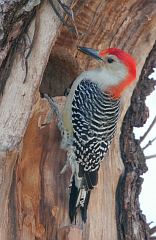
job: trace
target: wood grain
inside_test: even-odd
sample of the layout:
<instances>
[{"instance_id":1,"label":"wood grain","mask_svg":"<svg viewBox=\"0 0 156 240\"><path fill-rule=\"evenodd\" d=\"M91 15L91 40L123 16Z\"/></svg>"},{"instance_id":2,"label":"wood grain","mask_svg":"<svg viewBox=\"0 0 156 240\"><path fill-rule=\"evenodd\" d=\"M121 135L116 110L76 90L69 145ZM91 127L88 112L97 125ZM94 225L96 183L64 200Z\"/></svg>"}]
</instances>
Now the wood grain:
<instances>
[{"instance_id":1,"label":"wood grain","mask_svg":"<svg viewBox=\"0 0 156 240\"><path fill-rule=\"evenodd\" d=\"M60 21L54 14L49 4L45 2L37 12L37 35L28 62L28 70L26 83L24 85L25 69L22 64L23 60L19 52L17 52L10 75L5 86L4 94L1 98L0 133L0 147L1 151L0 172L0 193L1 197L0 204L0 211L2 220L0 224L0 239L9 240L37 240L70 240L74 239L83 240L92 240L96 239L117 240L116 215L115 208L116 202L115 195L119 177L123 171L123 165L120 155L119 140L121 124L126 111L130 103L130 99L134 86L125 92L121 104L121 114L116 135L108 155L102 163L100 171L99 184L92 194L89 207L87 224L83 224L78 214L76 225L70 224L68 216L69 181L71 173L69 169L64 175L60 175L60 171L65 162L66 154L59 146L60 138L55 118L50 125L41 126L42 121L44 123L49 110L47 102L39 97L38 90L49 55L51 54L47 69L45 71L41 88L41 92L47 92L52 95L62 95L65 87L69 85L81 70L96 67L95 63L81 53L77 52L76 45L92 47L99 49L110 47L119 47L130 52L137 60L138 78L144 63L155 42L156 37L156 0L129 0L100 1L86 0L77 2L73 9L75 16L75 23L79 32L79 38L64 27L58 32ZM30 27L30 35L32 38L35 28L35 21ZM65 98L60 97L56 100L61 103L60 107L64 104Z\"/></svg>"}]
</instances>

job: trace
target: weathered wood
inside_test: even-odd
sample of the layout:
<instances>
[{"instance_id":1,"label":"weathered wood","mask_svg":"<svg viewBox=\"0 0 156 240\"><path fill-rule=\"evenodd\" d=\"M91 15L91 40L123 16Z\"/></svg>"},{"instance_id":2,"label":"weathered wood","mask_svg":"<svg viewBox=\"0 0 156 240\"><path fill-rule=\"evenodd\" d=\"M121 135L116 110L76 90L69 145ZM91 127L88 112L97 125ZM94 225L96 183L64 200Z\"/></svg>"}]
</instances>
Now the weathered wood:
<instances>
[{"instance_id":1,"label":"weathered wood","mask_svg":"<svg viewBox=\"0 0 156 240\"><path fill-rule=\"evenodd\" d=\"M149 227L146 223L145 217L140 210L139 197L143 180L144 179L140 176L147 171L146 160L144 155L143 150L140 145L140 141L135 139L133 131L133 127L142 127L146 121L149 115L149 110L146 105L145 102L146 97L153 91L156 85L156 81L148 78L149 75L153 72L153 68L156 63L156 43L151 52L145 62L143 70L140 76L139 81L133 93L130 106L125 116L124 121L122 126L122 130L120 139L121 147L121 153L122 157L125 167L125 172L119 182L116 196L117 208L118 235L120 240L138 240L150 239Z\"/></svg>"},{"instance_id":2,"label":"weathered wood","mask_svg":"<svg viewBox=\"0 0 156 240\"><path fill-rule=\"evenodd\" d=\"M11 234L9 231L8 221L10 221L7 216L8 214L8 196L12 178L12 174L21 146L19 145L22 140L35 100L35 95L41 81L44 69L47 63L50 52L60 25L60 21L56 16L48 2L45 2L38 11L36 17L32 21L28 30L28 34L30 39L30 43L34 41L31 51L27 60L28 68L28 72L26 73L25 53L32 47L24 43L21 47L22 42L18 41L13 62L10 62L11 66L11 72L9 72L5 88L1 97L0 114L0 157L0 177L1 181L0 190L1 201L0 208L1 219L0 224L0 239L11 239ZM12 2L4 4L8 12L8 17L12 9ZM14 35L14 37L18 39L19 35L18 26ZM5 45L4 49L7 56L7 46L9 49L10 43L7 41L8 46L3 43ZM8 41L13 36L9 34ZM7 25L14 28L13 23L12 21L12 25ZM27 16L32 17L28 12ZM26 74L27 74L26 81L24 82ZM3 64L5 64L5 60L4 58ZM4 81L2 77L0 81ZM5 16L5 12L2 16L7 17ZM14 32L13 29L10 33ZM7 35L7 31L4 35ZM4 57L6 56L0 55Z\"/></svg>"},{"instance_id":3,"label":"weathered wood","mask_svg":"<svg viewBox=\"0 0 156 240\"><path fill-rule=\"evenodd\" d=\"M21 37L22 37L24 41L24 35L26 34L28 27L34 16L35 15L36 7L40 5L40 0L33 0L27 1L19 0L21 1L16 0L12 1L1 1L0 4L1 9L0 10L0 64L0 94L3 92L7 79L9 76L14 58L17 50L17 44ZM25 41L25 46L27 49L27 45ZM20 49L21 51L24 49Z\"/></svg>"},{"instance_id":4,"label":"weathered wood","mask_svg":"<svg viewBox=\"0 0 156 240\"><path fill-rule=\"evenodd\" d=\"M69 86L69 79L63 74L62 69L63 65L65 64L69 66L66 75L70 73L70 64L68 64L68 58L71 59L71 56L74 55L81 69L85 69L95 66L96 63L80 53L77 54L76 45L83 45L100 49L110 47L121 47L133 54L137 61L138 76L139 76L145 60L155 41L155 35L156 27L154 21L156 20L155 15L155 9L151 13L154 1L149 2L145 1L130 1L122 4L121 1L106 1L86 1L79 7L77 7L76 23L79 33L82 34L78 40L65 29L61 33L52 51L51 60L51 67L55 66L55 56L59 58L57 72L52 78L59 82L57 82L57 86L61 86L61 82L57 76L65 76L65 82L67 82L67 86ZM115 223L115 196L118 179L123 169L122 163L120 159L119 141L120 129L120 125L126 110L127 110L132 89L126 92L122 100L122 108L120 122L118 127L117 136L118 136L113 143L108 157L102 165L100 173L100 180L97 189L92 194L89 209L89 216L88 221L83 231L81 239L100 239L104 238L109 239L117 239ZM47 86L44 90L55 96L56 89L49 80L49 78L44 78L42 85ZM137 237L141 239L147 233L139 234L141 227L135 230ZM66 61L61 61L64 56L66 53ZM79 231L79 224L80 220L78 217L78 226L77 231ZM116 12L111 13L112 9L116 9ZM96 225L95 221L102 224ZM106 192L101 192L102 188ZM92 217L96 215L96 220ZM74 79L71 76L71 81ZM113 176L111 180L110 176ZM95 207L95 202L97 202Z\"/></svg>"},{"instance_id":5,"label":"weathered wood","mask_svg":"<svg viewBox=\"0 0 156 240\"><path fill-rule=\"evenodd\" d=\"M76 225L70 224L68 216L68 205L70 170L60 177L60 171L63 166L66 155L59 147L59 133L57 129L55 119L50 125L40 126L45 120L49 109L46 101L39 98L38 90L43 75L43 82L39 91L55 95L62 95L65 87L69 85L81 70L96 66L94 62L76 50L77 44L101 49L109 47L120 47L130 52L136 58L138 71L137 76L139 77L143 64L154 44L156 33L156 1L135 0L127 1L122 0L106 1L87 1L77 1L74 7L75 15L75 21L79 34L79 38L64 27L57 36L60 21L54 14L50 6L46 1L37 11L37 15L32 22L29 29L30 40L36 33L33 44L28 60L27 76L24 84L26 68L20 51L16 53L10 75L7 79L0 107L0 144L1 152L9 151L9 157L1 160L3 168L0 168L0 175L3 183L0 187L0 195L2 196L0 204L2 222L0 230L0 239L8 240L13 238L18 240L28 239L26 240L39 239L45 240L66 239L71 240L98 239L117 240L116 215L115 208L116 202L115 195L119 177L123 171L123 164L120 157L119 137L122 120L129 105L132 92L134 85L130 90L126 91L122 99L121 114L116 136L108 154L101 166L98 187L92 192L87 224L83 225L78 214ZM52 51L47 70L43 74L52 47ZM65 101L64 97L57 100L63 105ZM55 70L48 74L50 67ZM57 43L53 46L55 39ZM17 162L17 153L19 153ZM13 167L14 172L12 177Z\"/></svg>"}]
</instances>

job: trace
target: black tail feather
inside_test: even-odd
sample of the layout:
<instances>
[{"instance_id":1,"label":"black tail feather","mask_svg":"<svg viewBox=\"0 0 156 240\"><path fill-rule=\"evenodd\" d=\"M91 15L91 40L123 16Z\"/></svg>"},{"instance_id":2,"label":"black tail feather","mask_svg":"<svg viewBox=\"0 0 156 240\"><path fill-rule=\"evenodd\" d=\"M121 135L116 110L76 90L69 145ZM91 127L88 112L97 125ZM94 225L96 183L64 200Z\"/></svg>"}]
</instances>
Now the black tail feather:
<instances>
[{"instance_id":1,"label":"black tail feather","mask_svg":"<svg viewBox=\"0 0 156 240\"><path fill-rule=\"evenodd\" d=\"M90 190L94 188L97 184L98 180L98 171L93 171L95 172L85 172L84 174L86 182L86 187Z\"/></svg>"},{"instance_id":2,"label":"black tail feather","mask_svg":"<svg viewBox=\"0 0 156 240\"><path fill-rule=\"evenodd\" d=\"M77 199L79 194L79 190L78 189L75 185L75 178L73 175L73 178L71 190L69 202L69 216L72 223L74 219L75 216L76 218L76 214L77 206L76 208Z\"/></svg>"},{"instance_id":3,"label":"black tail feather","mask_svg":"<svg viewBox=\"0 0 156 240\"><path fill-rule=\"evenodd\" d=\"M75 217L75 221L76 219L77 208L80 207L81 216L84 223L86 222L87 218L87 210L90 197L90 191L86 191L86 195L85 200L82 207L81 203L80 202L78 206L76 206L78 198L80 197L79 195L81 190L78 189L75 184L75 179L74 175L73 178L71 190L69 202L69 216L72 223Z\"/></svg>"}]
</instances>

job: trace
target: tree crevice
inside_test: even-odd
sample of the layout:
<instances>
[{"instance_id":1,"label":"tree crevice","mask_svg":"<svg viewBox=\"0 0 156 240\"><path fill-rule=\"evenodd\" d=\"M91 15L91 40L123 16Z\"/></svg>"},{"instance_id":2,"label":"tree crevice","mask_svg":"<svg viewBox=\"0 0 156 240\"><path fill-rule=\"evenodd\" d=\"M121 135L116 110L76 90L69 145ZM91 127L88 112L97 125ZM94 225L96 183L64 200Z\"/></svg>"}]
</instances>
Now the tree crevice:
<instances>
[{"instance_id":1,"label":"tree crevice","mask_svg":"<svg viewBox=\"0 0 156 240\"><path fill-rule=\"evenodd\" d=\"M142 213L139 202L139 195L141 191L141 187L143 182L141 175L147 171L146 160L142 148L141 148L139 140L135 139L135 135L133 131L133 127L142 127L145 123L149 116L149 110L145 103L146 98L154 89L156 85L156 81L147 77L153 72L153 69L156 65L156 42L149 55L146 60L136 87L134 90L131 100L131 104L127 112L123 121L122 130L120 138L120 142L121 154L125 168L124 175L120 179L117 190L116 195L116 201L117 203L116 210L118 222L118 240L136 240L140 239L144 240L148 240L150 236L149 233L149 226L146 222L146 218ZM136 229L135 229L133 225L136 225Z\"/></svg>"}]
</instances>

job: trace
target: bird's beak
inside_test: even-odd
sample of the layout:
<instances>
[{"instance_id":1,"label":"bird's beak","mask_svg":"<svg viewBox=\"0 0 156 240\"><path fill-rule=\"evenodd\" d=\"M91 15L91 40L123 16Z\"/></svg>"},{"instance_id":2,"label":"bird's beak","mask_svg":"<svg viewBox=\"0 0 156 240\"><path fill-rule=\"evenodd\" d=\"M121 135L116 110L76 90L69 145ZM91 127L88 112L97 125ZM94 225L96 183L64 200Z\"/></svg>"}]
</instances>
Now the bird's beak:
<instances>
[{"instance_id":1,"label":"bird's beak","mask_svg":"<svg viewBox=\"0 0 156 240\"><path fill-rule=\"evenodd\" d=\"M103 61L103 58L99 55L99 51L96 50L91 48L82 47L78 46L78 50L79 50L84 53L97 60L99 60Z\"/></svg>"}]
</instances>

